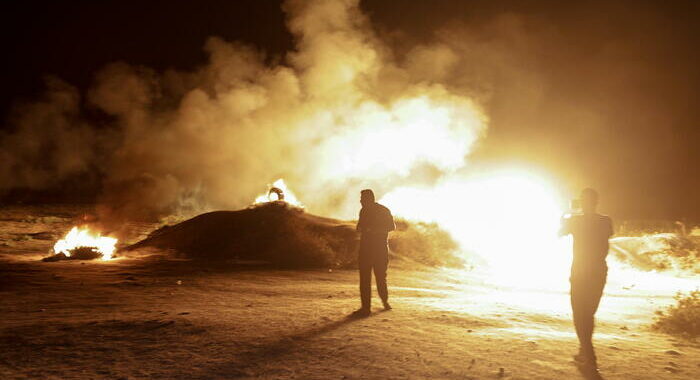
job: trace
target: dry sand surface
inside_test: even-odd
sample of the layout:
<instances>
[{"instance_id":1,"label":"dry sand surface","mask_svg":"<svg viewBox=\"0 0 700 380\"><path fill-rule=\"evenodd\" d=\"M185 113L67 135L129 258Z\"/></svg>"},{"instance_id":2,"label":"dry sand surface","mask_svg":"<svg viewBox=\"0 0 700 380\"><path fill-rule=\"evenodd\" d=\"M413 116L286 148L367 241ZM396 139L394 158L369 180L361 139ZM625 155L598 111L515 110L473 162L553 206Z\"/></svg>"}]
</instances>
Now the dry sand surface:
<instances>
[{"instance_id":1,"label":"dry sand surface","mask_svg":"<svg viewBox=\"0 0 700 380\"><path fill-rule=\"evenodd\" d=\"M253 265L204 263L172 259L162 255L122 258L110 262L88 261L39 262L57 237L68 231L77 209L52 208L36 209L4 209L0 215L0 379L48 378L173 379L277 378L320 379L424 379L579 379L584 378L570 360L577 347L570 320L568 297L565 291L524 290L487 285L475 272L413 268L394 262L389 275L393 311L382 312L375 297L375 312L364 320L347 317L359 305L355 271L345 270L282 271ZM651 295L631 292L607 294L602 302L596 338L601 374L605 379L695 379L700 377L700 344L649 331L653 310L672 301L671 294ZM134 241L156 226L133 225Z\"/></svg>"}]
</instances>

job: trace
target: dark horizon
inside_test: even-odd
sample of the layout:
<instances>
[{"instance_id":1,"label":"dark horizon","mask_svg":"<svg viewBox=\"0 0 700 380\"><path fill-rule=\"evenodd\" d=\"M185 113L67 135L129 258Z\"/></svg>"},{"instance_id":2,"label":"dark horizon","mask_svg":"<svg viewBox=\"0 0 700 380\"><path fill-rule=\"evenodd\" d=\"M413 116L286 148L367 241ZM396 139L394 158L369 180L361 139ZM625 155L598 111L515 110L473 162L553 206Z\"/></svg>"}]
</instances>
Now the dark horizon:
<instances>
[{"instance_id":1,"label":"dark horizon","mask_svg":"<svg viewBox=\"0 0 700 380\"><path fill-rule=\"evenodd\" d=\"M592 186L601 192L601 210L619 219L700 219L700 177L697 168L700 163L700 111L693 100L700 85L700 26L696 25L700 10L698 2L622 1L566 5L555 2L478 1L425 3L417 1L404 2L400 8L391 1L362 1L361 8L367 14L378 37L387 42L399 62L413 46L448 41L468 65L458 68L452 82L470 91L489 117L488 132L468 158L471 163L522 163L547 170L570 189ZM126 1L80 1L64 4L29 1L4 4L2 43L11 56L3 61L4 89L0 99L3 121L0 132L10 133L15 127L11 117L13 106L41 99L46 76L55 76L79 89L83 116L101 125L104 116L85 103L86 95L100 69L113 62L124 62L161 72L171 69L187 71L206 64L207 55L202 48L208 36L219 36L228 41L241 41L265 53L267 62L286 62L288 52L294 48L294 38L285 25L286 16L279 1L209 1L193 3L154 1L144 4ZM91 184L84 191L89 197L99 193L104 168L96 167L77 179ZM57 194L55 183L47 194ZM82 183L73 184L78 192Z\"/></svg>"}]
</instances>

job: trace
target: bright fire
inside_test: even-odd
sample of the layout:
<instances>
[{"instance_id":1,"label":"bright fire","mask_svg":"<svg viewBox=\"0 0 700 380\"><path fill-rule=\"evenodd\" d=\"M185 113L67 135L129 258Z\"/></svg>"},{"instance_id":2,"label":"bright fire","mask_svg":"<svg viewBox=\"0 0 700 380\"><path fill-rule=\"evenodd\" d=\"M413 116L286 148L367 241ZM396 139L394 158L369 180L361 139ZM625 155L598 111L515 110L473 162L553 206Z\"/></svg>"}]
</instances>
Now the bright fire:
<instances>
[{"instance_id":1,"label":"bright fire","mask_svg":"<svg viewBox=\"0 0 700 380\"><path fill-rule=\"evenodd\" d=\"M381 201L397 215L411 219L436 222L456 239L467 254L474 254L487 264L492 279L496 282L510 284L546 285L556 283L566 284L571 260L570 239L557 237L564 201L549 180L525 170L501 170L458 179L449 179L433 188L400 188L387 194Z\"/></svg>"},{"instance_id":2,"label":"bright fire","mask_svg":"<svg viewBox=\"0 0 700 380\"><path fill-rule=\"evenodd\" d=\"M257 204L280 200L279 195L272 189L278 189L282 191L283 195L283 200L288 203L295 206L299 207L303 207L303 206L296 197L288 188L284 180L280 178L268 187L268 191L260 195L256 198L254 203Z\"/></svg>"},{"instance_id":3,"label":"bright fire","mask_svg":"<svg viewBox=\"0 0 700 380\"><path fill-rule=\"evenodd\" d=\"M54 246L54 253L57 254L62 253L69 257L71 256L71 251L77 248L84 247L94 248L98 252L102 254L101 259L106 261L112 258L118 239L110 237L102 236L98 233L94 233L87 227L76 227L78 226L72 228L64 238L56 242Z\"/></svg>"},{"instance_id":4,"label":"bright fire","mask_svg":"<svg viewBox=\"0 0 700 380\"><path fill-rule=\"evenodd\" d=\"M476 266L483 270L483 280L496 284L521 288L556 290L561 291L568 289L572 255L572 241L570 236L558 237L561 218L567 203L550 179L527 170L508 169L489 172L467 177L449 179L431 188L406 187L397 189L385 195L379 202L389 207L396 215L413 220L436 222L451 234L469 258L477 258ZM611 254L608 258L609 272L617 287L608 285L606 292L612 292L631 287L638 289L676 289L691 290L697 287L697 282L679 278L677 273L669 274L642 271L619 262ZM620 249L624 238L611 239L611 249Z\"/></svg>"}]
</instances>

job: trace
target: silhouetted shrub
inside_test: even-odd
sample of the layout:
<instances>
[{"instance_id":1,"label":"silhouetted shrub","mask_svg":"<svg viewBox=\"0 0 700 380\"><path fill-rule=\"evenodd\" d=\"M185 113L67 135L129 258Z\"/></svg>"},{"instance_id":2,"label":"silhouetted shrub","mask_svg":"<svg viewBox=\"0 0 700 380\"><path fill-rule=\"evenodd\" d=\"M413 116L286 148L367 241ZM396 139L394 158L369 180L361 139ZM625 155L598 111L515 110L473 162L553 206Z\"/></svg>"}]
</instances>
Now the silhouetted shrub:
<instances>
[{"instance_id":1,"label":"silhouetted shrub","mask_svg":"<svg viewBox=\"0 0 700 380\"><path fill-rule=\"evenodd\" d=\"M696 338L700 336L700 290L695 290L686 295L679 293L675 296L677 303L657 312L656 320L653 326L657 330L671 334L678 335L690 338Z\"/></svg>"},{"instance_id":2,"label":"silhouetted shrub","mask_svg":"<svg viewBox=\"0 0 700 380\"><path fill-rule=\"evenodd\" d=\"M668 233L662 233L632 237L616 237L611 240L611 254L620 261L642 270L649 271L668 271L686 274L700 274L700 245L695 236L684 236Z\"/></svg>"},{"instance_id":3,"label":"silhouetted shrub","mask_svg":"<svg viewBox=\"0 0 700 380\"><path fill-rule=\"evenodd\" d=\"M410 222L403 220L396 220L397 230L390 235L389 242L389 247L394 254L405 257L426 265L435 266L460 267L464 265L464 261L461 257L458 243L451 237L449 233L439 227L436 223L414 222Z\"/></svg>"}]
</instances>

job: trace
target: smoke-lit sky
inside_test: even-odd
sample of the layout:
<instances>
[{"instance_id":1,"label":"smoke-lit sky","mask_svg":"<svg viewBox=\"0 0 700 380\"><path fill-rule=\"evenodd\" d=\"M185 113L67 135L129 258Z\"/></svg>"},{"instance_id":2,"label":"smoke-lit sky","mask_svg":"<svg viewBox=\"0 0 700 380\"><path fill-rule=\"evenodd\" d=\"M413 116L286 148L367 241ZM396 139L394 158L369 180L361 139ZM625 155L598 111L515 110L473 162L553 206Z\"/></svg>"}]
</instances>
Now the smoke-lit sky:
<instances>
[{"instance_id":1,"label":"smoke-lit sky","mask_svg":"<svg viewBox=\"0 0 700 380\"><path fill-rule=\"evenodd\" d=\"M470 163L525 163L551 172L571 189L589 185L601 190L604 211L622 218L699 218L700 110L697 95L700 84L700 3L693 1L592 1L576 3L555 1L362 1L359 10L368 18L352 23L350 32L361 31L361 38L343 40L348 44L367 44L358 49L382 57L372 68L353 66L361 75L375 75L361 95L332 92L333 99L349 96L384 104L401 97L374 93L392 94L399 88L411 93L428 82L448 89L446 94L431 86L428 90L429 98L458 108L466 98L476 102L489 122L485 132L474 126L473 131L484 136L471 148ZM13 105L54 97L49 103L77 109L57 118L59 124L86 123L86 128L77 131L58 125L54 132L72 142L90 141L120 150L132 160L141 149L129 144L118 148L104 142L116 134L121 138L144 138L142 132L128 137L141 116L166 128L181 125L193 117L170 121L184 112L182 106L166 117L158 110L168 107L170 99L148 104L148 113L125 111L124 99L113 99L107 90L130 83L131 78L159 77L159 91L183 94L192 87L216 87L206 75L225 72L217 68L217 59L231 66L242 53L206 40L212 36L253 46L255 58L239 63L252 68L293 66L300 73L308 67L325 67L323 45L329 42L308 37L317 31L328 31L305 16L323 14L296 4L284 6L276 1L135 2L137 1L74 1L69 3L25 1L3 4L3 90L0 97L4 119L2 130L10 136L22 127L32 130L19 137L36 136L55 112L33 109L11 112ZM34 176L71 176L77 171L111 171L110 182L132 189L133 173L97 152L85 153L49 170L34 170L52 165L41 163L41 147L32 156L11 152L17 167L4 170L2 189L9 190L18 169L27 177L15 185L38 188L57 186L60 181L39 181ZM190 178L196 167L170 175L166 166L158 164L148 170L164 175L153 188L174 182L195 193L203 183L218 190L206 190L215 199L235 185ZM102 122L104 112L127 119L116 129ZM257 81L256 72L237 74L271 92L277 86ZM326 77L316 71L315 75L296 74L303 83ZM290 112L290 101L275 103L279 113ZM293 120L317 120L306 113L292 115ZM227 167L231 162L207 161L207 166ZM205 142L190 154L206 154L208 147ZM335 119L348 116L333 103ZM167 70L194 73L170 78ZM448 170L449 162L438 159L437 169ZM47 74L54 92L45 96ZM231 115L212 119L212 123L233 120ZM291 182L300 181L301 172L291 172ZM314 84L314 95L330 91ZM262 182L273 179L274 174L261 175ZM192 100L202 110L211 105ZM296 15L290 34L289 14ZM166 154L147 161L169 160ZM16 168L22 165L35 166L31 171ZM303 52L291 58L288 52L296 50ZM103 67L121 60L122 66ZM237 152L242 158L254 150ZM274 122L268 115L259 122ZM183 89L171 90L176 81ZM315 99L313 109L323 106ZM145 163L134 159L134 167ZM30 121L23 115L34 112Z\"/></svg>"}]
</instances>

